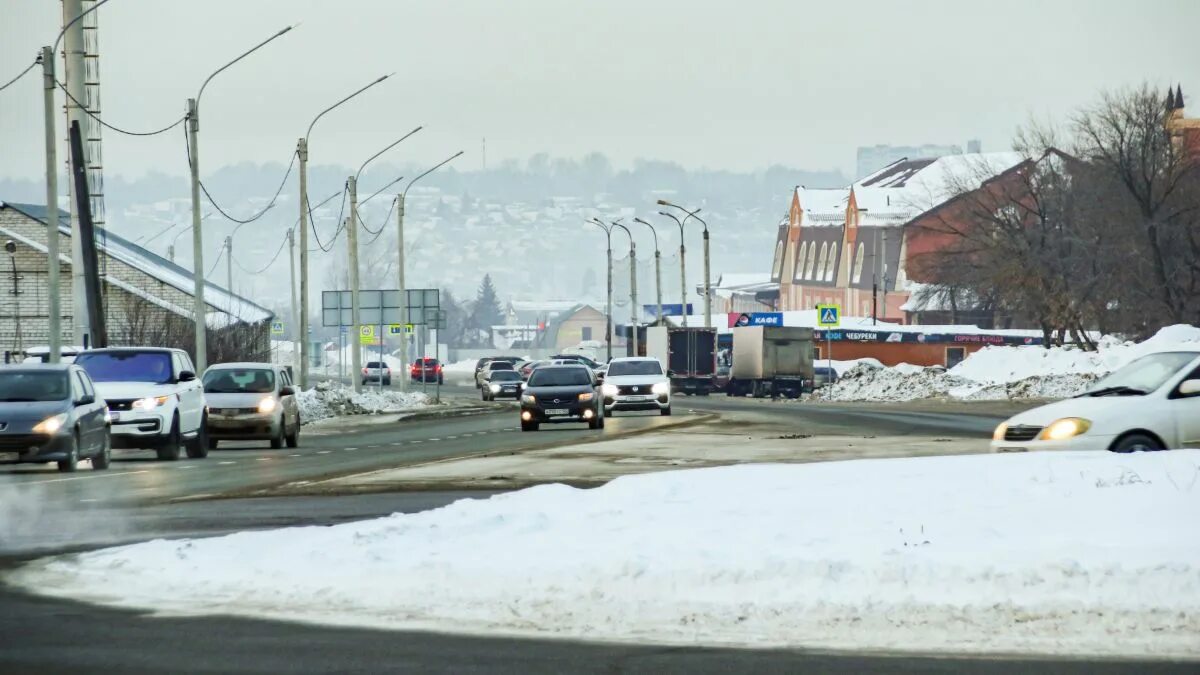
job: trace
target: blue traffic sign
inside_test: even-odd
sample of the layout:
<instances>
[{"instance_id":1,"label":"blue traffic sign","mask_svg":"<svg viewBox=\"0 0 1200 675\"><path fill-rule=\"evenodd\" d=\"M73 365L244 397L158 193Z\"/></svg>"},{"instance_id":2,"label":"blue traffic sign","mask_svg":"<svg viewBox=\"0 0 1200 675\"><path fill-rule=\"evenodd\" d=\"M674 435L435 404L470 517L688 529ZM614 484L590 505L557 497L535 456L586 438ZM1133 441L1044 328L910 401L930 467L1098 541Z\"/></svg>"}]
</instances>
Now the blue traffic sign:
<instances>
[{"instance_id":1,"label":"blue traffic sign","mask_svg":"<svg viewBox=\"0 0 1200 675\"><path fill-rule=\"evenodd\" d=\"M819 327L836 327L840 326L840 306L833 304L822 304L817 306L818 321L817 322Z\"/></svg>"}]
</instances>

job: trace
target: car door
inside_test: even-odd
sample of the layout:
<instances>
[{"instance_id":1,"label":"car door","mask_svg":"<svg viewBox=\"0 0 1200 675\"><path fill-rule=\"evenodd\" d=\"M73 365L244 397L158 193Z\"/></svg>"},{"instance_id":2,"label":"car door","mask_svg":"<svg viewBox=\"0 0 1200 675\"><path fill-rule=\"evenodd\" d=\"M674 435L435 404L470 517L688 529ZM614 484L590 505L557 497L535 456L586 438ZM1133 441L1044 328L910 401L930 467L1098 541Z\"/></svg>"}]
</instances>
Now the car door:
<instances>
[{"instance_id":1,"label":"car door","mask_svg":"<svg viewBox=\"0 0 1200 675\"><path fill-rule=\"evenodd\" d=\"M103 443L108 432L107 409L106 404L98 398L93 385L87 373L81 369L74 369L74 377L78 382L84 394L91 401L81 406L77 406L81 431L81 436L86 436L87 453L97 453L103 447Z\"/></svg>"},{"instance_id":2,"label":"car door","mask_svg":"<svg viewBox=\"0 0 1200 675\"><path fill-rule=\"evenodd\" d=\"M1200 448L1200 393L1185 394L1180 391L1181 384L1194 380L1200 380L1200 367L1197 367L1177 385L1167 401L1177 432L1178 446L1185 448Z\"/></svg>"},{"instance_id":3,"label":"car door","mask_svg":"<svg viewBox=\"0 0 1200 675\"><path fill-rule=\"evenodd\" d=\"M78 444L78 452L81 457L87 457L92 451L92 440L91 433L86 420L86 404L82 403L86 398L86 391L78 377L73 372L68 371L72 407L68 424L73 424L76 429Z\"/></svg>"},{"instance_id":4,"label":"car door","mask_svg":"<svg viewBox=\"0 0 1200 675\"><path fill-rule=\"evenodd\" d=\"M285 428L297 426L298 417L298 405L295 395L283 396L282 393L284 387L292 387L294 392L294 385L289 374L286 369L281 368L276 370L277 388L277 392L280 392L280 400L282 408L284 412L284 420Z\"/></svg>"},{"instance_id":5,"label":"car door","mask_svg":"<svg viewBox=\"0 0 1200 675\"><path fill-rule=\"evenodd\" d=\"M189 357L185 352L177 351L172 354L179 399L181 431L189 434L199 429L203 416L204 403L202 383ZM195 374L195 379L189 382L178 381L181 374L186 371Z\"/></svg>"}]
</instances>

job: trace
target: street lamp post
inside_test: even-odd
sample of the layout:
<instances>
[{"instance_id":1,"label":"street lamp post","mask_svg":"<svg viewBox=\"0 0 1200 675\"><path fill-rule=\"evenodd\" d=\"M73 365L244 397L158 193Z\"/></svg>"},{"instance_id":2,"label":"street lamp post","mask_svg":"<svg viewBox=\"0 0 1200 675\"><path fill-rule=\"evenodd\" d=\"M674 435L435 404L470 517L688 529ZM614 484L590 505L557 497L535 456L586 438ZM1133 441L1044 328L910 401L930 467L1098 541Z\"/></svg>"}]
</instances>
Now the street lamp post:
<instances>
[{"instance_id":1,"label":"street lamp post","mask_svg":"<svg viewBox=\"0 0 1200 675\"><path fill-rule=\"evenodd\" d=\"M360 344L354 341L359 339L361 322L360 321L358 245L357 234L360 221L358 215L357 183L367 165L386 152L423 128L419 126L385 147L364 161L354 176L349 177L347 187L349 191L350 213L346 229L349 261L349 280L351 288L351 297L352 325L350 336L352 341L351 354L353 384L355 392L361 392L363 383L360 373L362 366L362 357Z\"/></svg>"},{"instance_id":2,"label":"street lamp post","mask_svg":"<svg viewBox=\"0 0 1200 675\"><path fill-rule=\"evenodd\" d=\"M710 267L710 238L706 222L697 215L701 209L690 211L683 207L661 199L656 202L661 205L678 209L687 214L680 224L682 233L683 224L690 218L694 218L702 224L703 230L705 293L705 326L711 328L712 322L711 301L712 297Z\"/></svg>"},{"instance_id":3,"label":"street lamp post","mask_svg":"<svg viewBox=\"0 0 1200 675\"><path fill-rule=\"evenodd\" d=\"M463 150L443 161L411 180L397 197L397 237L398 259L398 289L404 313L407 314L407 307L405 269L405 252L404 223L406 199L407 193L414 183L463 154ZM400 351L405 361L405 368L408 364L408 342L407 331L408 317L404 315L403 320L405 327L401 330L400 345ZM401 391L407 391L409 387L409 377L401 376Z\"/></svg>"},{"instance_id":4,"label":"street lamp post","mask_svg":"<svg viewBox=\"0 0 1200 675\"><path fill-rule=\"evenodd\" d=\"M187 139L189 155L192 209L193 261L194 295L193 316L195 324L195 367L198 377L207 368L206 309L204 298L203 247L200 208L199 153L198 148L199 106L205 88L216 76L247 56L290 31L294 26L288 26L229 62L209 75L202 84L195 98L187 98Z\"/></svg>"},{"instance_id":5,"label":"street lamp post","mask_svg":"<svg viewBox=\"0 0 1200 675\"><path fill-rule=\"evenodd\" d=\"M607 289L606 312L606 344L607 360L611 362L612 356L612 335L613 331L612 308L613 287L612 264L611 226L605 224L597 218L594 218L588 222L598 226L605 231L607 244Z\"/></svg>"},{"instance_id":6,"label":"street lamp post","mask_svg":"<svg viewBox=\"0 0 1200 675\"><path fill-rule=\"evenodd\" d=\"M648 226L651 230L654 238L655 258L656 291L657 311L657 319L660 324L663 320L662 283L661 270L661 253L658 242L656 230L652 224L644 220L635 217L634 222Z\"/></svg>"},{"instance_id":7,"label":"street lamp post","mask_svg":"<svg viewBox=\"0 0 1200 675\"><path fill-rule=\"evenodd\" d=\"M633 356L639 356L639 341L637 333L638 325L637 292L636 264L636 245L632 234L628 227L620 223L619 220L611 222L612 227L618 227L626 232L630 240L631 292L631 336L633 351Z\"/></svg>"},{"instance_id":8,"label":"street lamp post","mask_svg":"<svg viewBox=\"0 0 1200 675\"><path fill-rule=\"evenodd\" d=\"M12 271L12 282L13 288L11 292L14 298L14 310L15 336L16 340L15 345L15 351L18 358L23 350L21 323L19 279L15 261L16 243L9 239L5 244L5 251L9 254Z\"/></svg>"},{"instance_id":9,"label":"street lamp post","mask_svg":"<svg viewBox=\"0 0 1200 675\"><path fill-rule=\"evenodd\" d=\"M307 188L308 139L315 124L326 114L364 91L388 78L390 74L379 78L342 99L318 113L307 129L305 135L298 140L297 147L299 170L300 211L299 234L300 259L299 322L300 357L299 382L301 389L307 386L309 363L309 351L308 328L309 319L308 266L308 219L310 208L308 201Z\"/></svg>"},{"instance_id":10,"label":"street lamp post","mask_svg":"<svg viewBox=\"0 0 1200 675\"><path fill-rule=\"evenodd\" d=\"M659 214L670 218L675 221L679 227L680 233L680 244L679 248L680 264L681 298L682 327L688 327L688 311L686 297L687 297L685 244L684 229L683 222L678 218L672 214L661 210Z\"/></svg>"}]
</instances>

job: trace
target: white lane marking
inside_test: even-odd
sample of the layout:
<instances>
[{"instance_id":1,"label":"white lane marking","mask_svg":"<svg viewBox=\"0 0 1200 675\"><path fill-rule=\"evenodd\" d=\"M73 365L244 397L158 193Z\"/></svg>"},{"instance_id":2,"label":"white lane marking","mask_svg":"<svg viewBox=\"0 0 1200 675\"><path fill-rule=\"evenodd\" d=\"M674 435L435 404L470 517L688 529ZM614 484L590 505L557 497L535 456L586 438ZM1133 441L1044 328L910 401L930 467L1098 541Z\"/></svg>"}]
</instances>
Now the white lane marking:
<instances>
[{"instance_id":1,"label":"white lane marking","mask_svg":"<svg viewBox=\"0 0 1200 675\"><path fill-rule=\"evenodd\" d=\"M104 472L93 475L50 479L38 481L26 481L12 484L18 487L22 485L33 484L40 484L79 480L104 478L109 477L114 477L137 474L148 473L150 470L135 470L137 471L119 472Z\"/></svg>"},{"instance_id":2,"label":"white lane marking","mask_svg":"<svg viewBox=\"0 0 1200 675\"><path fill-rule=\"evenodd\" d=\"M376 444L375 445L371 445L367 446L367 449L373 449L381 447L380 445Z\"/></svg>"},{"instance_id":3,"label":"white lane marking","mask_svg":"<svg viewBox=\"0 0 1200 675\"><path fill-rule=\"evenodd\" d=\"M427 439L431 442L441 441L443 439L439 438L429 438L431 439Z\"/></svg>"},{"instance_id":4,"label":"white lane marking","mask_svg":"<svg viewBox=\"0 0 1200 675\"><path fill-rule=\"evenodd\" d=\"M289 457L299 457L302 456L298 453L288 454Z\"/></svg>"},{"instance_id":5,"label":"white lane marking","mask_svg":"<svg viewBox=\"0 0 1200 675\"><path fill-rule=\"evenodd\" d=\"M256 461L269 461L273 458L269 457L261 457L256 459L258 460Z\"/></svg>"},{"instance_id":6,"label":"white lane marking","mask_svg":"<svg viewBox=\"0 0 1200 675\"><path fill-rule=\"evenodd\" d=\"M221 461L217 463L220 465L232 465L237 463L234 461Z\"/></svg>"},{"instance_id":7,"label":"white lane marking","mask_svg":"<svg viewBox=\"0 0 1200 675\"><path fill-rule=\"evenodd\" d=\"M175 468L177 468L177 470L186 470L193 469L196 467L192 466L180 466Z\"/></svg>"},{"instance_id":8,"label":"white lane marking","mask_svg":"<svg viewBox=\"0 0 1200 675\"><path fill-rule=\"evenodd\" d=\"M409 442L412 444L420 444L424 442L421 440L414 440Z\"/></svg>"},{"instance_id":9,"label":"white lane marking","mask_svg":"<svg viewBox=\"0 0 1200 675\"><path fill-rule=\"evenodd\" d=\"M331 454L331 450L322 450L315 453L319 455Z\"/></svg>"},{"instance_id":10,"label":"white lane marking","mask_svg":"<svg viewBox=\"0 0 1200 675\"><path fill-rule=\"evenodd\" d=\"M90 503L99 501L98 499L92 498L87 498L85 499L79 499L80 503Z\"/></svg>"},{"instance_id":11,"label":"white lane marking","mask_svg":"<svg viewBox=\"0 0 1200 675\"><path fill-rule=\"evenodd\" d=\"M353 451L359 449L358 447L348 447L344 450Z\"/></svg>"},{"instance_id":12,"label":"white lane marking","mask_svg":"<svg viewBox=\"0 0 1200 675\"><path fill-rule=\"evenodd\" d=\"M404 443L402 442L395 442L390 444L394 447L400 447L404 445Z\"/></svg>"},{"instance_id":13,"label":"white lane marking","mask_svg":"<svg viewBox=\"0 0 1200 675\"><path fill-rule=\"evenodd\" d=\"M457 435L446 436L446 440L456 439L460 437L456 436Z\"/></svg>"}]
</instances>

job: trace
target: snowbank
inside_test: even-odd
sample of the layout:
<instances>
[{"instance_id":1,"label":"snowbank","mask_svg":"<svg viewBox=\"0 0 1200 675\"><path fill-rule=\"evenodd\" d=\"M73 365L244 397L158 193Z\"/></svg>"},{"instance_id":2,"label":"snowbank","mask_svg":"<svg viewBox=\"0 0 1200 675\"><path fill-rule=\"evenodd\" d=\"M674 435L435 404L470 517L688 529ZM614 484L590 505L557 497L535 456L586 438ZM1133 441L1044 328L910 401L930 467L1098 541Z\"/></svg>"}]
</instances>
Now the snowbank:
<instances>
[{"instance_id":1,"label":"snowbank","mask_svg":"<svg viewBox=\"0 0 1200 675\"><path fill-rule=\"evenodd\" d=\"M360 393L356 394L352 387L337 383L326 381L317 384L314 388L300 392L297 397L302 422L309 423L326 418L353 415L400 412L417 409L429 405L428 397L420 392L405 393L387 388L382 389L367 387Z\"/></svg>"},{"instance_id":2,"label":"snowbank","mask_svg":"<svg viewBox=\"0 0 1200 675\"><path fill-rule=\"evenodd\" d=\"M1141 343L1124 342L1108 337L1101 340L1098 351L1086 352L1073 347L1044 348L1039 346L987 347L971 355L951 370L938 367L922 368L906 364L888 368L871 359L833 363L842 378L835 387L822 390L821 397L827 400L848 401L900 401L924 398L944 397L971 400L989 400L1023 398L1063 398L1080 393L1101 377L1146 354L1177 349L1200 350L1200 328L1186 325L1177 325L1162 329L1153 337Z\"/></svg>"},{"instance_id":3,"label":"snowbank","mask_svg":"<svg viewBox=\"0 0 1200 675\"><path fill-rule=\"evenodd\" d=\"M548 485L429 511L332 526L249 532L209 539L156 541L40 561L11 574L10 580L34 592L168 612L245 615L334 624L460 632L489 632L663 643L979 652L988 651L1107 655L1200 655L1200 539L1194 532L1200 513L1200 450L1128 455L1103 452L959 456L781 465L748 465L623 477L595 490Z\"/></svg>"}]
</instances>

